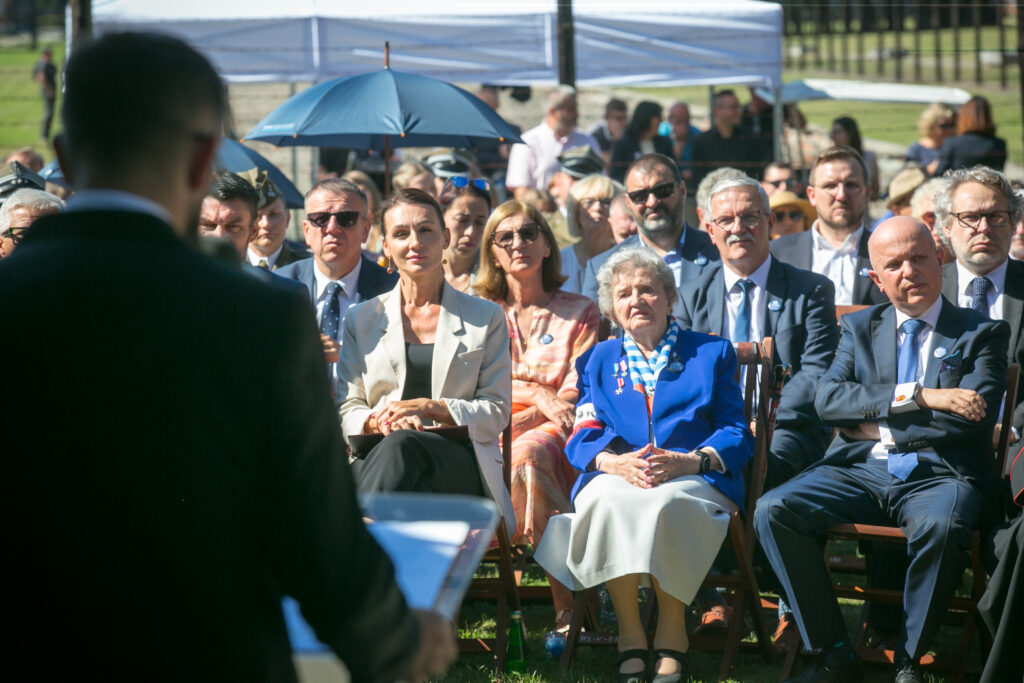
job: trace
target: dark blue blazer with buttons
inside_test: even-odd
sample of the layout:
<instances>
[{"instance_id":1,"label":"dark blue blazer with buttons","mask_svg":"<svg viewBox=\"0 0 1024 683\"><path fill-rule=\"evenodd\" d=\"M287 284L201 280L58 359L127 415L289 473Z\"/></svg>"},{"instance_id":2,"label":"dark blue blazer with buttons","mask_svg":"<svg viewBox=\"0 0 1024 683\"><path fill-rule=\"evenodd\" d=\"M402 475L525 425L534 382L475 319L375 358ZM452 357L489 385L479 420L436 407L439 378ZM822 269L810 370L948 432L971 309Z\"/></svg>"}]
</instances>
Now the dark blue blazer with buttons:
<instances>
[{"instance_id":1,"label":"dark blue blazer with buttons","mask_svg":"<svg viewBox=\"0 0 1024 683\"><path fill-rule=\"evenodd\" d=\"M933 338L923 386L931 388L960 388L973 390L982 395L987 405L985 418L977 423L946 412L922 409L890 414L892 394L897 383L897 334L895 308L886 304L842 316L840 342L833 364L821 379L816 395L815 406L823 422L834 427L854 427L863 422L886 421L898 450L904 452L930 448L956 472L979 483L985 480L990 486L994 477L992 435L1005 385L1009 328L1005 322L992 320L973 310L959 308L944 299ZM865 461L875 442L850 440L839 433L820 464L842 465Z\"/></svg>"}]
</instances>

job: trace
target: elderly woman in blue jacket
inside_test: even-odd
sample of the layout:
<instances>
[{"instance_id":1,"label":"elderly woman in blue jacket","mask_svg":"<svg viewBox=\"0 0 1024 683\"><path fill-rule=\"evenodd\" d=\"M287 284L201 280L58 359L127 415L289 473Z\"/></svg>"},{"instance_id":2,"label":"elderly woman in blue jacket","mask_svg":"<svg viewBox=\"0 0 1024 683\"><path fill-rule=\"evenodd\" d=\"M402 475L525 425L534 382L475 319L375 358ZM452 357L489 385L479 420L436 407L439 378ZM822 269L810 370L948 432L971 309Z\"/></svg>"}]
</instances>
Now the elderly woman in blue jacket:
<instances>
[{"instance_id":1,"label":"elderly woman in blue jacket","mask_svg":"<svg viewBox=\"0 0 1024 683\"><path fill-rule=\"evenodd\" d=\"M669 316L676 294L673 275L662 259L650 250L637 248L618 251L604 265L598 275L600 309L624 330L622 338L600 343L578 359L579 393L574 430L565 451L572 464L583 472L573 489L573 513L552 518L535 558L554 577L576 590L606 583L619 624L618 680L623 683L687 681L688 645L684 619L686 603L692 601L725 538L730 512L742 505L744 490L742 470L752 454L752 439L745 422L741 392L735 378L738 360L729 341L683 329ZM649 582L655 588L659 610L650 678L646 636L641 624L637 599L639 585Z\"/></svg>"}]
</instances>

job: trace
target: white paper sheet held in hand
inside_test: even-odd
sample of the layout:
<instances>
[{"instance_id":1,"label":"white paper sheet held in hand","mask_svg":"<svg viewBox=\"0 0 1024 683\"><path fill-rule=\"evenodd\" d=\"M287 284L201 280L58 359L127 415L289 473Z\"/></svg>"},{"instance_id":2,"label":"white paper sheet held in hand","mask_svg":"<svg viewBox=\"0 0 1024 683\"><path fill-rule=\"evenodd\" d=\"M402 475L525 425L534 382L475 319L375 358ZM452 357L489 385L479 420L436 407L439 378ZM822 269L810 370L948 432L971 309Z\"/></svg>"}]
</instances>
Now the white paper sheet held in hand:
<instances>
[{"instance_id":1,"label":"white paper sheet held in hand","mask_svg":"<svg viewBox=\"0 0 1024 683\"><path fill-rule=\"evenodd\" d=\"M458 521L415 521L405 522L377 521L367 527L376 540L388 554L395 566L396 580L410 606L425 609L435 609L439 595L461 546L465 543L470 527L470 523Z\"/></svg>"}]
</instances>

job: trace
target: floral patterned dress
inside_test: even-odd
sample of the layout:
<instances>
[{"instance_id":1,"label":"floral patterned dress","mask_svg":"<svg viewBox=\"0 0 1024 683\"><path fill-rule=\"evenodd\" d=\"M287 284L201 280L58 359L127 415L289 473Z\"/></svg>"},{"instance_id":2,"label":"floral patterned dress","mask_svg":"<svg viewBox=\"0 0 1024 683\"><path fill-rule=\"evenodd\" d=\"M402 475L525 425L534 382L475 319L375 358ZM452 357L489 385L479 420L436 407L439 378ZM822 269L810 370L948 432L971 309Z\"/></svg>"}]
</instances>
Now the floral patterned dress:
<instances>
[{"instance_id":1,"label":"floral patterned dress","mask_svg":"<svg viewBox=\"0 0 1024 683\"><path fill-rule=\"evenodd\" d=\"M559 397L575 403L577 392L577 376L575 365L576 358L596 343L600 317L596 305L587 297L558 290L545 309L535 311L529 333L521 336L514 312L503 304L511 336L512 384L527 382L545 385L555 390ZM511 495L518 526L512 543L538 545L550 517L570 510L570 494L578 473L565 457L563 449L569 433L548 420L526 431L513 431L511 474ZM521 404L513 404L513 414L529 407Z\"/></svg>"}]
</instances>

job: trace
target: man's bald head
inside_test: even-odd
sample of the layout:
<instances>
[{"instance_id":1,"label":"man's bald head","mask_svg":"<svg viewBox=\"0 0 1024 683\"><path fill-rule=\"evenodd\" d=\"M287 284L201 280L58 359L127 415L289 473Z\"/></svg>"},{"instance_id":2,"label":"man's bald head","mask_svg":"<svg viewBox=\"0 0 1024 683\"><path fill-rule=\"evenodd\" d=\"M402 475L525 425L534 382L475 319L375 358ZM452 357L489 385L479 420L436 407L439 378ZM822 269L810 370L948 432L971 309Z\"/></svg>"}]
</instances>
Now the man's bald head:
<instances>
[{"instance_id":1,"label":"man's bald head","mask_svg":"<svg viewBox=\"0 0 1024 683\"><path fill-rule=\"evenodd\" d=\"M898 310L913 317L919 316L929 309L941 294L942 276L941 260L928 227L923 223L913 218L900 216L891 218L883 222L872 232L868 245L872 269L868 274Z\"/></svg>"}]
</instances>

